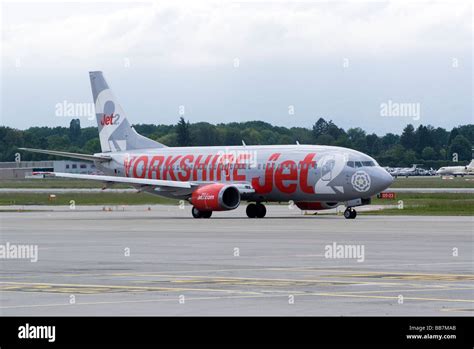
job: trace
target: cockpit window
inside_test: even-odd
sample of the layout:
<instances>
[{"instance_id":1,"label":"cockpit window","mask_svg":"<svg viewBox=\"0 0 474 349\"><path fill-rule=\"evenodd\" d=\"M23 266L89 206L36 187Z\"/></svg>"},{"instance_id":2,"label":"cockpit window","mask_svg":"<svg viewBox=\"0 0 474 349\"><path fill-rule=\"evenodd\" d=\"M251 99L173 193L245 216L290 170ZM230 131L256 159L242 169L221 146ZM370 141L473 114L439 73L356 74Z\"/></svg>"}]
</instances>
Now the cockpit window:
<instances>
[{"instance_id":1,"label":"cockpit window","mask_svg":"<svg viewBox=\"0 0 474 349\"><path fill-rule=\"evenodd\" d=\"M347 166L353 168L368 167L372 167L377 166L375 162L373 161L347 161Z\"/></svg>"}]
</instances>

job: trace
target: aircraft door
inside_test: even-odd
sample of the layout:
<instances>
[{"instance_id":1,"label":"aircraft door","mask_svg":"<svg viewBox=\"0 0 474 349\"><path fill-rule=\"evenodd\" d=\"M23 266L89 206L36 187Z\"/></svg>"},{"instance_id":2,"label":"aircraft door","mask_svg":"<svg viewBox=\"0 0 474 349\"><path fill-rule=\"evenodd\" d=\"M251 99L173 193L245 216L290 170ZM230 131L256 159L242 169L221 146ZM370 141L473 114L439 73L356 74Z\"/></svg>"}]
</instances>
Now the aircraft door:
<instances>
[{"instance_id":1,"label":"aircraft door","mask_svg":"<svg viewBox=\"0 0 474 349\"><path fill-rule=\"evenodd\" d=\"M322 159L323 161L320 168L321 174L321 180L325 181L327 182L332 180L333 176L333 170L335 166L336 161L334 155L330 155L328 156L327 156Z\"/></svg>"}]
</instances>

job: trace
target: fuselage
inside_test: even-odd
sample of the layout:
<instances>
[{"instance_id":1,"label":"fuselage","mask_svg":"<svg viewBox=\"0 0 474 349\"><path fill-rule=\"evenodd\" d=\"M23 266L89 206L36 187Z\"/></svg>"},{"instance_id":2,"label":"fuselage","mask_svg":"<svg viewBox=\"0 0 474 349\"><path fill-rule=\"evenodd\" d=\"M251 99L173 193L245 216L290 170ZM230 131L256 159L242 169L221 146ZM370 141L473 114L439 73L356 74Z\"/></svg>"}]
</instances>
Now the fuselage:
<instances>
[{"instance_id":1,"label":"fuselage","mask_svg":"<svg viewBox=\"0 0 474 349\"><path fill-rule=\"evenodd\" d=\"M437 172L436 170L436 174L441 175L467 175L474 174L474 167L464 166L450 166L446 167L441 167Z\"/></svg>"},{"instance_id":2,"label":"fuselage","mask_svg":"<svg viewBox=\"0 0 474 349\"><path fill-rule=\"evenodd\" d=\"M237 183L246 184L255 191L242 198L251 201L316 201L339 202L360 198L368 198L387 188L393 181L392 176L373 159L367 155L354 150L340 147L305 145L296 145L207 147L171 147L104 153L112 157L112 161L97 165L104 173L117 176L178 181L189 181L197 183ZM166 190L156 193L166 197Z\"/></svg>"}]
</instances>

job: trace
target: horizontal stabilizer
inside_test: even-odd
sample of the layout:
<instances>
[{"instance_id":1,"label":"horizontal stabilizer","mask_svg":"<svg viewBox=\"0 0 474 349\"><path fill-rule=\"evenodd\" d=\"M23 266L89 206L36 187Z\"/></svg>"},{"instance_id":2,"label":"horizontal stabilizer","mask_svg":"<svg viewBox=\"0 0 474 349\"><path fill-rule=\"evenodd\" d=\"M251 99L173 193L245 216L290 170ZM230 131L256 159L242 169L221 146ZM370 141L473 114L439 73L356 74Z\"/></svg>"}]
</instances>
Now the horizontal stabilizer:
<instances>
[{"instance_id":1,"label":"horizontal stabilizer","mask_svg":"<svg viewBox=\"0 0 474 349\"><path fill-rule=\"evenodd\" d=\"M90 161L110 161L111 157L110 156L102 155L95 155L76 153L58 151L28 148L20 148L18 149L23 150L35 153L39 153L58 156L78 159Z\"/></svg>"}]
</instances>

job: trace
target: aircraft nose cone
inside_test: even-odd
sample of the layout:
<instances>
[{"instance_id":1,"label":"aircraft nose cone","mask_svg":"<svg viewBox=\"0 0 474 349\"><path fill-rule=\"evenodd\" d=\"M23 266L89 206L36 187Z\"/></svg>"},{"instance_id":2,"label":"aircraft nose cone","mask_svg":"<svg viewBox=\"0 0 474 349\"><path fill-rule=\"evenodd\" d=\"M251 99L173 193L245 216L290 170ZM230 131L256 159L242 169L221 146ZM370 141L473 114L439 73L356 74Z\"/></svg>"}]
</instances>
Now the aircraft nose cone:
<instances>
[{"instance_id":1,"label":"aircraft nose cone","mask_svg":"<svg viewBox=\"0 0 474 349\"><path fill-rule=\"evenodd\" d=\"M380 186L384 188L385 189L389 187L394 181L394 177L384 169L380 169L382 170L379 178L380 184Z\"/></svg>"},{"instance_id":2,"label":"aircraft nose cone","mask_svg":"<svg viewBox=\"0 0 474 349\"><path fill-rule=\"evenodd\" d=\"M373 187L372 189L374 194L379 193L385 190L392 184L394 180L393 176L384 169L380 167L375 169L374 174L373 182Z\"/></svg>"}]
</instances>

